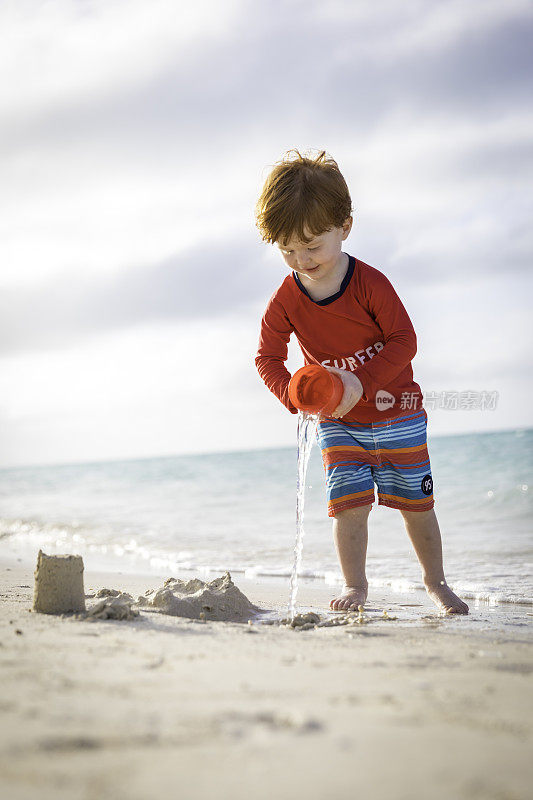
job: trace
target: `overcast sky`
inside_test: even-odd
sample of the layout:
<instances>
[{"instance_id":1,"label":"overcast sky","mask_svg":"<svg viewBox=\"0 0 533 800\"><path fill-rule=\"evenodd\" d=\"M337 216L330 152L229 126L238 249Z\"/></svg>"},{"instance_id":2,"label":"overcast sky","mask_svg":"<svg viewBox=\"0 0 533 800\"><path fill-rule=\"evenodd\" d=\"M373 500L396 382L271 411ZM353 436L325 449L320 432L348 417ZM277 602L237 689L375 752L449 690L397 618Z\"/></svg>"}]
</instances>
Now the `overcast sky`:
<instances>
[{"instance_id":1,"label":"overcast sky","mask_svg":"<svg viewBox=\"0 0 533 800\"><path fill-rule=\"evenodd\" d=\"M0 4L2 91L0 98L0 251L0 465L52 463L294 444L296 420L263 385L253 366L260 320L266 302L286 274L280 255L259 239L252 210L268 170L289 148L325 149L336 158L351 190L356 223L344 249L387 275L402 298L419 336L413 374L424 391L499 391L494 411L429 410L429 435L531 426L531 350L533 111L531 100L533 3L522 0L320 0L197 0L193 3L173 0L21 0ZM288 365L292 370L303 363L295 344Z\"/></svg>"}]
</instances>

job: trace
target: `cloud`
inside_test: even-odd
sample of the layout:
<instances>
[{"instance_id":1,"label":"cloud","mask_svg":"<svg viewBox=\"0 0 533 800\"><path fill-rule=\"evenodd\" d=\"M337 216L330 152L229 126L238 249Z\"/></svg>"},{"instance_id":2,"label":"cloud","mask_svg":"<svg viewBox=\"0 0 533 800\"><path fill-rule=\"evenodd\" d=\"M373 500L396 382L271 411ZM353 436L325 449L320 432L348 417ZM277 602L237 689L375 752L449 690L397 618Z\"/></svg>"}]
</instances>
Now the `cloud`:
<instances>
[{"instance_id":1,"label":"cloud","mask_svg":"<svg viewBox=\"0 0 533 800\"><path fill-rule=\"evenodd\" d=\"M188 322L194 319L211 321L232 315L269 296L276 286L275 279L283 274L280 268L268 268L268 254L257 245L231 241L211 242L155 264L132 267L115 275L94 277L79 271L69 280L63 276L39 287L5 289L0 296L0 352L8 353L71 346L74 340L125 327L133 327L152 321Z\"/></svg>"},{"instance_id":2,"label":"cloud","mask_svg":"<svg viewBox=\"0 0 533 800\"><path fill-rule=\"evenodd\" d=\"M79 268L107 273L129 270L133 260L154 264L205 239L205 217L209 223L208 236L216 240L250 222L253 203L267 166L291 146L327 147L346 167L356 206L366 204L366 229L361 228L362 243L379 254L383 237L392 240L383 257L395 263L407 252L415 275L431 255L416 229L433 230L436 242L452 242L455 231L466 231L473 264L489 265L484 250L492 220L498 220L493 250L502 252L511 269L520 269L529 256L526 168L531 149L533 120L527 112L532 70L529 40L533 11L529 2L383 2L305 3L274 2L270 4L199 4L193 9L159 0L148 15L144 3L93 3L81 6L58 1L42 5L29 20L25 2L12 25L20 35L4 55L9 66L22 77L1 126L5 152L12 156L3 168L5 239L3 281L23 283ZM448 247L442 257L456 261L460 253ZM516 229L524 231L517 246Z\"/></svg>"},{"instance_id":3,"label":"cloud","mask_svg":"<svg viewBox=\"0 0 533 800\"><path fill-rule=\"evenodd\" d=\"M143 3L92 4L90 14L74 16L65 12L65 3L54 3L61 27L53 30L48 13L32 24L25 19L21 47L7 64L25 79L11 98L3 133L14 146L34 138L67 144L88 136L128 147L141 145L146 136L168 147L169 140L197 151L216 136L217 147L232 148L234 131L259 136L280 125L300 136L304 128L336 132L355 122L355 133L373 130L395 108L410 109L410 114L441 115L466 112L470 117L499 113L529 98L531 85L533 8L525 2L483 2L438 4L423 2L306 3L303 15L301 3L219 4L200 2L182 31L184 6L180 4L181 15L170 13L173 5L161 0L147 13Z\"/></svg>"},{"instance_id":4,"label":"cloud","mask_svg":"<svg viewBox=\"0 0 533 800\"><path fill-rule=\"evenodd\" d=\"M292 442L293 426L258 380L251 365L261 310L285 273L279 257L260 241L253 225L253 206L270 165L291 147L328 149L337 159L351 189L357 222L345 249L388 275L412 313L422 347L415 360L423 383L471 377L489 389L493 379L522 391L521 359L527 351L526 279L533 250L530 195L533 116L530 111L533 5L525 0L446 0L380 0L274 0L268 3L156 0L22 1L0 5L0 27L8 32L0 56L2 72L14 76L0 99L0 137L4 159L0 167L0 320L3 386L0 402L9 419L10 458L32 461L79 453L133 453L128 427L134 418L195 419L196 430L185 446L209 449L211 438L202 442L203 392L218 398L207 412L225 442L243 440L240 388L248 399L247 438L274 442L281 424ZM164 423L152 435L147 426L138 453L183 447L182 429L168 445ZM175 376L182 362L202 390L187 396ZM499 426L515 424L515 417L501 405ZM136 397L130 421L124 428L124 406ZM524 394L520 422L529 414ZM86 426L94 407L100 415ZM22 406L27 426L16 416Z\"/></svg>"},{"instance_id":5,"label":"cloud","mask_svg":"<svg viewBox=\"0 0 533 800\"><path fill-rule=\"evenodd\" d=\"M81 105L128 91L146 80L168 61L186 60L192 51L225 38L243 4L241 0L197 0L193 4L180 0L152 0L149 6L141 0L87 0L73 3L69 0L49 0L42 2L19 0L0 7L0 25L11 34L9 43L0 52L0 65L5 72L16 72L17 80L7 84L0 100L0 111L7 109L11 118L38 116L65 106L79 109Z\"/></svg>"}]
</instances>

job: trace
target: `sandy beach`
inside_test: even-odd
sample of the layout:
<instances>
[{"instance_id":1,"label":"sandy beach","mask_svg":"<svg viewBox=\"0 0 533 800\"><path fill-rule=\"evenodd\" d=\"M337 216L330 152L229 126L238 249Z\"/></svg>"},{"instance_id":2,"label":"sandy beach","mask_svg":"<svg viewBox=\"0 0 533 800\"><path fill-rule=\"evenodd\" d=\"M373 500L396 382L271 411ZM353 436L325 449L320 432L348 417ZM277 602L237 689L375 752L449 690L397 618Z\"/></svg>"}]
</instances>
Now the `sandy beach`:
<instances>
[{"instance_id":1,"label":"sandy beach","mask_svg":"<svg viewBox=\"0 0 533 800\"><path fill-rule=\"evenodd\" d=\"M369 798L480 798L510 800L529 797L533 778L531 754L532 608L520 607L524 625L473 625L475 609L469 619L440 618L429 600L402 595L403 607L387 597L389 610L406 609L412 616L386 622L379 604L369 596L368 624L300 631L275 625L201 622L144 611L134 620L88 620L32 613L33 565L11 557L0 559L1 762L0 789L5 798L110 798L135 800L165 793L187 798L317 798L362 793ZM130 592L134 597L163 583L163 576L86 572L84 577L87 596L103 586ZM286 585L235 578L236 585L259 607L280 612L286 602ZM315 583L302 584L298 604L324 610L332 589Z\"/></svg>"}]
</instances>

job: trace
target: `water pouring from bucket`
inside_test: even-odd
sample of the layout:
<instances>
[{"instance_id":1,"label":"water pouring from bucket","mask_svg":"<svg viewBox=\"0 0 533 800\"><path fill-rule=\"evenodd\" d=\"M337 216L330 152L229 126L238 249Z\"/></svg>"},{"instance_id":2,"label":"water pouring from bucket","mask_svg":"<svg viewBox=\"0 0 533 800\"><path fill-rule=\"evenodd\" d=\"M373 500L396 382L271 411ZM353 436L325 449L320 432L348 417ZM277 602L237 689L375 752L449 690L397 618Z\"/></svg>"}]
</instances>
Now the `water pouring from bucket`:
<instances>
[{"instance_id":1,"label":"water pouring from bucket","mask_svg":"<svg viewBox=\"0 0 533 800\"><path fill-rule=\"evenodd\" d=\"M310 364L298 370L292 377L289 384L289 396L291 401L300 411L298 418L298 465L296 519L296 538L294 550L294 559L290 582L290 595L288 609L289 619L293 619L296 611L296 600L298 588L298 577L303 553L305 483L308 463L320 414L329 415L335 410L342 399L344 388L342 381L338 376L320 365Z\"/></svg>"}]
</instances>

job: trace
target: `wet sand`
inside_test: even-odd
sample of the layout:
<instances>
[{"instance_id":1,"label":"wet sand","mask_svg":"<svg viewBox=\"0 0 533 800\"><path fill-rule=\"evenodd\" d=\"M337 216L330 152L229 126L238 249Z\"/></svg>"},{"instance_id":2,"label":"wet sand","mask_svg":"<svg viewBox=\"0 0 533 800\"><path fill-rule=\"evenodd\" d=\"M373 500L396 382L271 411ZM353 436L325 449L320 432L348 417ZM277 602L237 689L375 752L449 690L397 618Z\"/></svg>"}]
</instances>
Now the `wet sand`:
<instances>
[{"instance_id":1,"label":"wet sand","mask_svg":"<svg viewBox=\"0 0 533 800\"><path fill-rule=\"evenodd\" d=\"M482 798L514 800L528 797L533 778L531 762L532 612L529 606L495 610L472 606L469 618L442 618L422 592L396 596L370 591L367 624L300 631L274 625L192 621L144 611L134 620L77 620L73 615L55 616L32 613L33 566L6 557L0 560L0 652L1 676L0 792L8 798L91 798L144 799L161 792L188 798L317 798L362 793L373 800L408 798ZM170 576L97 573L85 568L85 593L104 587L120 589L136 597ZM288 585L273 580L247 581L234 574L234 581L252 602L278 616L286 612ZM299 609L325 611L334 588L304 581L298 593ZM383 606L399 618L395 622L382 619Z\"/></svg>"}]
</instances>

